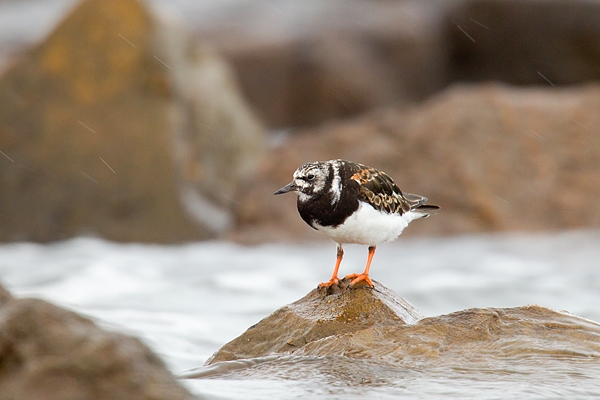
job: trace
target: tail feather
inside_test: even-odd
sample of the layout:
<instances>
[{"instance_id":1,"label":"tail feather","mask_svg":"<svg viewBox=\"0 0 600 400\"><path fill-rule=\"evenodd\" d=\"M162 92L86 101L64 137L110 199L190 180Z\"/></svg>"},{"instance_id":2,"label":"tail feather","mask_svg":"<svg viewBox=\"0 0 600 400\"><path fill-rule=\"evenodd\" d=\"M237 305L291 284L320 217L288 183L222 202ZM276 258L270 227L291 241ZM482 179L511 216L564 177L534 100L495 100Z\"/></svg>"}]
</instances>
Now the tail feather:
<instances>
[{"instance_id":1,"label":"tail feather","mask_svg":"<svg viewBox=\"0 0 600 400\"><path fill-rule=\"evenodd\" d=\"M428 204L424 204L417 207L415 208L418 210L422 210L426 211L431 210L436 210L440 209L440 206Z\"/></svg>"},{"instance_id":2,"label":"tail feather","mask_svg":"<svg viewBox=\"0 0 600 400\"><path fill-rule=\"evenodd\" d=\"M440 207L436 205L429 204L425 204L428 199L423 196L406 193L404 193L404 197L411 206L410 210L425 214L421 218L429 216L431 211L440 209Z\"/></svg>"}]
</instances>

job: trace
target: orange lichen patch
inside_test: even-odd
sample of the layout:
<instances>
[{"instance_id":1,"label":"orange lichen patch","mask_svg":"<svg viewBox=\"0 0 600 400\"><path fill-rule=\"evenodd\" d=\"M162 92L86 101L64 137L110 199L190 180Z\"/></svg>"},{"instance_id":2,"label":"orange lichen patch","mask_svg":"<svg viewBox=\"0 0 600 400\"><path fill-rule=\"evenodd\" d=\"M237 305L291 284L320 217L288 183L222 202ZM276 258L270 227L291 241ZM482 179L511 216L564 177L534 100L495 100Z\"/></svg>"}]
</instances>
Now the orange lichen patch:
<instances>
[{"instance_id":1,"label":"orange lichen patch","mask_svg":"<svg viewBox=\"0 0 600 400\"><path fill-rule=\"evenodd\" d=\"M58 79L69 88L68 94L83 104L96 104L128 90L141 80L147 79L139 66L146 61L152 26L151 19L144 7L137 1L106 0L84 2L51 34L47 41L39 50L39 63L43 74L47 74L52 79Z\"/></svg>"}]
</instances>

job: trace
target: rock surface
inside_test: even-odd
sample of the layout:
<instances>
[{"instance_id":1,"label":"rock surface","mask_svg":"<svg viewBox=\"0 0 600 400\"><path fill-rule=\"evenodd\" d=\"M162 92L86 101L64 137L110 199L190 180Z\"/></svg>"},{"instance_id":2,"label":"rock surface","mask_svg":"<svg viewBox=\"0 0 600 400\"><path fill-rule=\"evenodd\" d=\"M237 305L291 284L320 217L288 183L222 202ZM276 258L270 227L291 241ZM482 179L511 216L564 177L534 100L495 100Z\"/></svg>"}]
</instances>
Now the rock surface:
<instances>
[{"instance_id":1,"label":"rock surface","mask_svg":"<svg viewBox=\"0 0 600 400\"><path fill-rule=\"evenodd\" d=\"M521 358L544 357L552 360L567 357L598 360L600 356L600 324L563 312L557 312L537 305L514 308L500 308L470 309L436 317L423 318L408 302L376 282L374 289L362 286L329 294L323 289L315 289L302 299L280 309L250 328L243 334L225 345L207 361L207 366L225 361L255 359L254 365L270 360L274 357L323 357L333 360L337 358L363 359L375 363L404 363L407 367L429 363L469 368L478 368L473 363L493 364L494 360L512 360L518 363ZM216 372L206 368L197 377ZM240 366L253 366L250 362ZM354 371L360 377L361 371Z\"/></svg>"},{"instance_id":2,"label":"rock surface","mask_svg":"<svg viewBox=\"0 0 600 400\"><path fill-rule=\"evenodd\" d=\"M191 395L183 388L166 368L162 361L137 339L120 334L101 330L90 320L41 300L33 299L14 299L0 285L0 398L8 400L26 399L31 400L113 399L118 400L177 400L192 399Z\"/></svg>"},{"instance_id":3,"label":"rock surface","mask_svg":"<svg viewBox=\"0 0 600 400\"><path fill-rule=\"evenodd\" d=\"M0 80L0 240L50 241L91 233L113 240L151 242L179 242L213 237L231 228L232 222L230 211L239 181L248 176L258 159L262 146L262 128L241 97L230 67L211 50L193 43L174 22L159 18L138 0L85 0L69 15L43 43L24 54Z\"/></svg>"},{"instance_id":4,"label":"rock surface","mask_svg":"<svg viewBox=\"0 0 600 400\"><path fill-rule=\"evenodd\" d=\"M280 309L254 326L250 327L244 334L222 347L207 363L211 364L216 362L257 357L278 353L278 354L293 353L309 344L332 336L360 331L366 327L393 325L416 323L422 316L412 305L376 282L376 290L348 290L349 280L342 279L338 286L333 286L329 289L315 289L302 299Z\"/></svg>"},{"instance_id":5,"label":"rock surface","mask_svg":"<svg viewBox=\"0 0 600 400\"><path fill-rule=\"evenodd\" d=\"M341 158L357 161L386 171L402 190L427 196L432 204L441 205L441 210L429 219L414 221L402 234L444 234L512 230L565 229L600 226L600 208L589 206L596 203L600 193L600 120L597 110L600 105L600 86L592 85L576 88L548 89L525 89L496 84L474 86L460 85L452 87L418 106L408 108L400 107L377 111L356 119L326 124L318 128L302 130L284 138L278 146L271 149L263 164L259 179L245 189L245 201L237 206L239 229L232 238L249 242L288 239L320 239L320 235L307 226L297 214L295 195L273 196L273 192L290 181L293 171L305 162Z\"/></svg>"}]
</instances>

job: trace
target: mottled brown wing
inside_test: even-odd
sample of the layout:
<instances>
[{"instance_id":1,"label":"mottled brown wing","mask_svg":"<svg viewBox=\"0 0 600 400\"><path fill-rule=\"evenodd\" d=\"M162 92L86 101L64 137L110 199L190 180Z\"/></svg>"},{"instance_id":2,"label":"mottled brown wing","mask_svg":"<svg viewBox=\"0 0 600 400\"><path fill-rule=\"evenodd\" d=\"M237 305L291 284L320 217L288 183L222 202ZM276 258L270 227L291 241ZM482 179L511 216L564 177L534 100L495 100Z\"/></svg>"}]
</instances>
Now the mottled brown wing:
<instances>
[{"instance_id":1,"label":"mottled brown wing","mask_svg":"<svg viewBox=\"0 0 600 400\"><path fill-rule=\"evenodd\" d=\"M395 213L401 215L413 209L412 204L405 197L401 191L391 178L385 173L369 167L361 166L364 167L356 172L351 178L360 184L359 192L359 196L361 200L368 203L376 209L390 214Z\"/></svg>"}]
</instances>

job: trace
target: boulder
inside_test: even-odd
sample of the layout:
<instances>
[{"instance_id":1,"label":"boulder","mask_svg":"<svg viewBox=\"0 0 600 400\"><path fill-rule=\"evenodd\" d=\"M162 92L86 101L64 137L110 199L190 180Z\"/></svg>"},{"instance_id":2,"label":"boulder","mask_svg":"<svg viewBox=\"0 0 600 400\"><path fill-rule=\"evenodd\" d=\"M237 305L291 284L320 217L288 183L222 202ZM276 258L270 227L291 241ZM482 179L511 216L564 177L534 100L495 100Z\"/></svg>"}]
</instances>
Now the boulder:
<instances>
[{"instance_id":1,"label":"boulder","mask_svg":"<svg viewBox=\"0 0 600 400\"><path fill-rule=\"evenodd\" d=\"M173 19L162 17L137 0L86 0L73 10L44 42L28 51L9 68L0 81L0 240L52 241L83 234L96 234L112 240L168 243L210 238L227 231L232 225L231 208L236 197L237 183L250 175L261 154L263 132L260 124L243 100L231 69L214 51L191 40Z\"/></svg>"},{"instance_id":2,"label":"boulder","mask_svg":"<svg viewBox=\"0 0 600 400\"><path fill-rule=\"evenodd\" d=\"M32 400L110 399L137 400L177 400L192 399L191 395L181 386L156 355L136 338L100 329L91 320L41 300L33 299L13 299L0 285L0 391L2 399L11 400L25 399Z\"/></svg>"},{"instance_id":3,"label":"boulder","mask_svg":"<svg viewBox=\"0 0 600 400\"><path fill-rule=\"evenodd\" d=\"M297 214L295 196L272 196L273 192L290 181L293 171L305 162L341 158L363 163L386 171L404 191L427 196L432 204L440 205L442 210L427 220L414 221L402 234L449 234L513 230L569 229L600 226L600 207L590 207L600 196L600 118L597 111L600 106L600 86L594 84L578 87L556 89L546 88L527 89L491 83L483 85L455 85L419 105L378 110L359 118L325 124L317 128L301 130L282 138L278 146L272 148L264 161L260 178L245 188L244 201L237 206L238 229L231 237L237 240L251 242L262 240L319 239L320 235L307 226Z\"/></svg>"},{"instance_id":4,"label":"boulder","mask_svg":"<svg viewBox=\"0 0 600 400\"><path fill-rule=\"evenodd\" d=\"M350 383L370 382L400 373L415 369L449 367L470 370L507 371L533 360L534 370L553 361L596 364L600 353L600 324L563 312L559 312L538 306L530 306L511 308L475 308L440 316L423 318L407 301L375 281L373 289L363 285L348 289L344 281L334 293L316 288L305 297L278 310L217 351L207 362L205 367L185 374L188 379L223 374L230 376L292 376L297 380L306 375L306 364L311 365L311 370L328 370L321 372ZM385 375L374 376L372 371L383 371Z\"/></svg>"},{"instance_id":5,"label":"boulder","mask_svg":"<svg viewBox=\"0 0 600 400\"><path fill-rule=\"evenodd\" d=\"M378 283L375 290L349 290L349 280L342 279L339 284L327 289L315 289L303 298L278 310L247 330L244 334L225 345L207 361L207 365L217 362L258 357L273 354L293 353L310 343L337 335L356 332L372 326L387 326L390 322L394 325L413 324L423 317L411 304Z\"/></svg>"}]
</instances>

